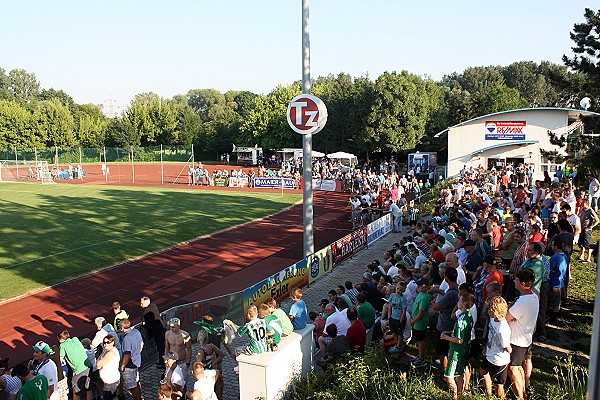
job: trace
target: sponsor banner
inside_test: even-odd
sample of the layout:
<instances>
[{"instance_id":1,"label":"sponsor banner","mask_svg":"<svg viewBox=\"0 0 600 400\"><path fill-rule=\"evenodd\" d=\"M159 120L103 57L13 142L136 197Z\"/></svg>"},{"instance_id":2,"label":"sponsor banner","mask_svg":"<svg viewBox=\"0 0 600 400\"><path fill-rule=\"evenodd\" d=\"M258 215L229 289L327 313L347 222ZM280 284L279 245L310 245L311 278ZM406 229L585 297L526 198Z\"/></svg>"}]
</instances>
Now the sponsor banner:
<instances>
[{"instance_id":1,"label":"sponsor banner","mask_svg":"<svg viewBox=\"0 0 600 400\"><path fill-rule=\"evenodd\" d=\"M331 244L331 248L334 262L334 267L357 252L367 247L368 231L367 226L360 228Z\"/></svg>"},{"instance_id":2,"label":"sponsor banner","mask_svg":"<svg viewBox=\"0 0 600 400\"><path fill-rule=\"evenodd\" d=\"M526 134L526 121L485 121L485 140L525 140Z\"/></svg>"},{"instance_id":3,"label":"sponsor banner","mask_svg":"<svg viewBox=\"0 0 600 400\"><path fill-rule=\"evenodd\" d=\"M282 188L282 179L283 179L283 189L294 189L294 178L280 178L276 177L271 178L263 177L254 178L254 188Z\"/></svg>"},{"instance_id":4,"label":"sponsor banner","mask_svg":"<svg viewBox=\"0 0 600 400\"><path fill-rule=\"evenodd\" d=\"M313 189L315 190L319 190L335 192L336 190L336 181L334 180L312 179Z\"/></svg>"},{"instance_id":5,"label":"sponsor banner","mask_svg":"<svg viewBox=\"0 0 600 400\"><path fill-rule=\"evenodd\" d=\"M262 281L249 288L245 289L242 294L243 302L244 315L251 304L259 305L272 296L278 303L288 297L292 289L306 286L308 282L308 277L307 258L306 258L292 265Z\"/></svg>"},{"instance_id":6,"label":"sponsor banner","mask_svg":"<svg viewBox=\"0 0 600 400\"><path fill-rule=\"evenodd\" d=\"M214 186L219 186L223 187L227 186L227 182L226 178L214 178Z\"/></svg>"},{"instance_id":7,"label":"sponsor banner","mask_svg":"<svg viewBox=\"0 0 600 400\"><path fill-rule=\"evenodd\" d=\"M308 281L310 285L311 284L320 278L325 274L332 271L333 267L333 259L332 254L331 245L329 245L324 248L316 252L308 257L309 275Z\"/></svg>"},{"instance_id":8,"label":"sponsor banner","mask_svg":"<svg viewBox=\"0 0 600 400\"><path fill-rule=\"evenodd\" d=\"M368 245L370 245L374 242L388 233L392 231L393 227L392 217L391 212L378 219L367 225L368 231Z\"/></svg>"}]
</instances>

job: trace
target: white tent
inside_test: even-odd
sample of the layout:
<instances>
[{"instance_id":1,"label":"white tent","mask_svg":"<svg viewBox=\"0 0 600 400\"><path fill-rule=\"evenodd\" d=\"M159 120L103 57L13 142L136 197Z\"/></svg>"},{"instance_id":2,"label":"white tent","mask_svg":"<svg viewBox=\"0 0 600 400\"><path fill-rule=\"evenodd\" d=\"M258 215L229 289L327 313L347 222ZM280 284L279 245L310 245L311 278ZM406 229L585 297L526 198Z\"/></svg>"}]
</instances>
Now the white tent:
<instances>
[{"instance_id":1,"label":"white tent","mask_svg":"<svg viewBox=\"0 0 600 400\"><path fill-rule=\"evenodd\" d=\"M320 158L325 157L325 154L321 152L313 150L312 151L312 157L315 158Z\"/></svg>"},{"instance_id":2,"label":"white tent","mask_svg":"<svg viewBox=\"0 0 600 400\"><path fill-rule=\"evenodd\" d=\"M332 160L338 161L340 164L348 166L355 165L359 164L358 163L357 158L354 154L343 152L335 152L337 153L332 153L327 155L328 158Z\"/></svg>"}]
</instances>

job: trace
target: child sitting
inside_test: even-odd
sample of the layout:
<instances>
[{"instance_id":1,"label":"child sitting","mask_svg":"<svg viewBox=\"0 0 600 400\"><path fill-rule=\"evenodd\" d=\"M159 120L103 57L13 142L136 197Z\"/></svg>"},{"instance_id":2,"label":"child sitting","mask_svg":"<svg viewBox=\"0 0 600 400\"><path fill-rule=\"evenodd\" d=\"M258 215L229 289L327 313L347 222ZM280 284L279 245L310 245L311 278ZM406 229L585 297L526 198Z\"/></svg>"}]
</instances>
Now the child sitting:
<instances>
[{"instance_id":1,"label":"child sitting","mask_svg":"<svg viewBox=\"0 0 600 400\"><path fill-rule=\"evenodd\" d=\"M267 338L267 333L273 331L273 328L266 324L264 320L258 318L258 311L256 306L252 305L248 309L246 316L248 321L244 326L239 328L230 320L224 320L224 323L230 327L239 335L247 334L250 343L247 347L241 348L237 348L234 353L235 357L241 354L245 354L249 355L256 354L260 354L268 351Z\"/></svg>"},{"instance_id":2,"label":"child sitting","mask_svg":"<svg viewBox=\"0 0 600 400\"><path fill-rule=\"evenodd\" d=\"M267 342L271 351L276 351L280 342L281 338L281 334L283 333L281 324L276 316L270 313L270 308L264 303L259 306L258 315L259 318L264 319L265 323L272 328L273 328L271 332L267 332Z\"/></svg>"}]
</instances>

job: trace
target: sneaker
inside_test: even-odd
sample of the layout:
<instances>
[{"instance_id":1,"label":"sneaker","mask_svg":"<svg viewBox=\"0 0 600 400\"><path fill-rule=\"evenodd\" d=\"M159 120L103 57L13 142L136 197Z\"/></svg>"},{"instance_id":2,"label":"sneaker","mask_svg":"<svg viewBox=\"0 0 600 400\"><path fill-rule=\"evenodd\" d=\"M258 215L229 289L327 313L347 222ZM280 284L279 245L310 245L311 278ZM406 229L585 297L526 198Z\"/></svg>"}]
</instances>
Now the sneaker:
<instances>
[{"instance_id":1,"label":"sneaker","mask_svg":"<svg viewBox=\"0 0 600 400\"><path fill-rule=\"evenodd\" d=\"M392 354L396 354L401 353L402 350L395 345L391 347L389 351Z\"/></svg>"},{"instance_id":2,"label":"sneaker","mask_svg":"<svg viewBox=\"0 0 600 400\"><path fill-rule=\"evenodd\" d=\"M237 374L239 374L239 366L237 366L233 368L234 372Z\"/></svg>"},{"instance_id":3,"label":"sneaker","mask_svg":"<svg viewBox=\"0 0 600 400\"><path fill-rule=\"evenodd\" d=\"M441 366L441 360L440 359L436 359L435 362L435 364L439 366L440 364Z\"/></svg>"},{"instance_id":4,"label":"sneaker","mask_svg":"<svg viewBox=\"0 0 600 400\"><path fill-rule=\"evenodd\" d=\"M411 365L414 367L421 367L427 365L427 362L423 360L422 360L417 357L411 361Z\"/></svg>"}]
</instances>

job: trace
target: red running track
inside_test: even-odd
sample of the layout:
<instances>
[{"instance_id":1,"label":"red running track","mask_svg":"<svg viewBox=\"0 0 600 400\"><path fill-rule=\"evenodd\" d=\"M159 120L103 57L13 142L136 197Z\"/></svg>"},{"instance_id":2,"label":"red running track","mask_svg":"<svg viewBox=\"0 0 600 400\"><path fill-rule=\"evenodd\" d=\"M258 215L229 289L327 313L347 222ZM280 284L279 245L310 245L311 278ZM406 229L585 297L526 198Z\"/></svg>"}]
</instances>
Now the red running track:
<instances>
[{"instance_id":1,"label":"red running track","mask_svg":"<svg viewBox=\"0 0 600 400\"><path fill-rule=\"evenodd\" d=\"M59 284L30 295L0 303L0 358L10 357L12 365L32 357L31 345L42 339L52 345L57 343L56 335L66 328L72 336L91 337L96 330L92 320L100 314L110 321L113 314L110 307L113 301L119 301L135 323L141 319L139 298L147 294L163 311L173 306L242 290L303 258L302 204L276 215L238 227L189 243ZM314 192L314 227L315 251L351 232L346 194L327 192Z\"/></svg>"}]
</instances>

